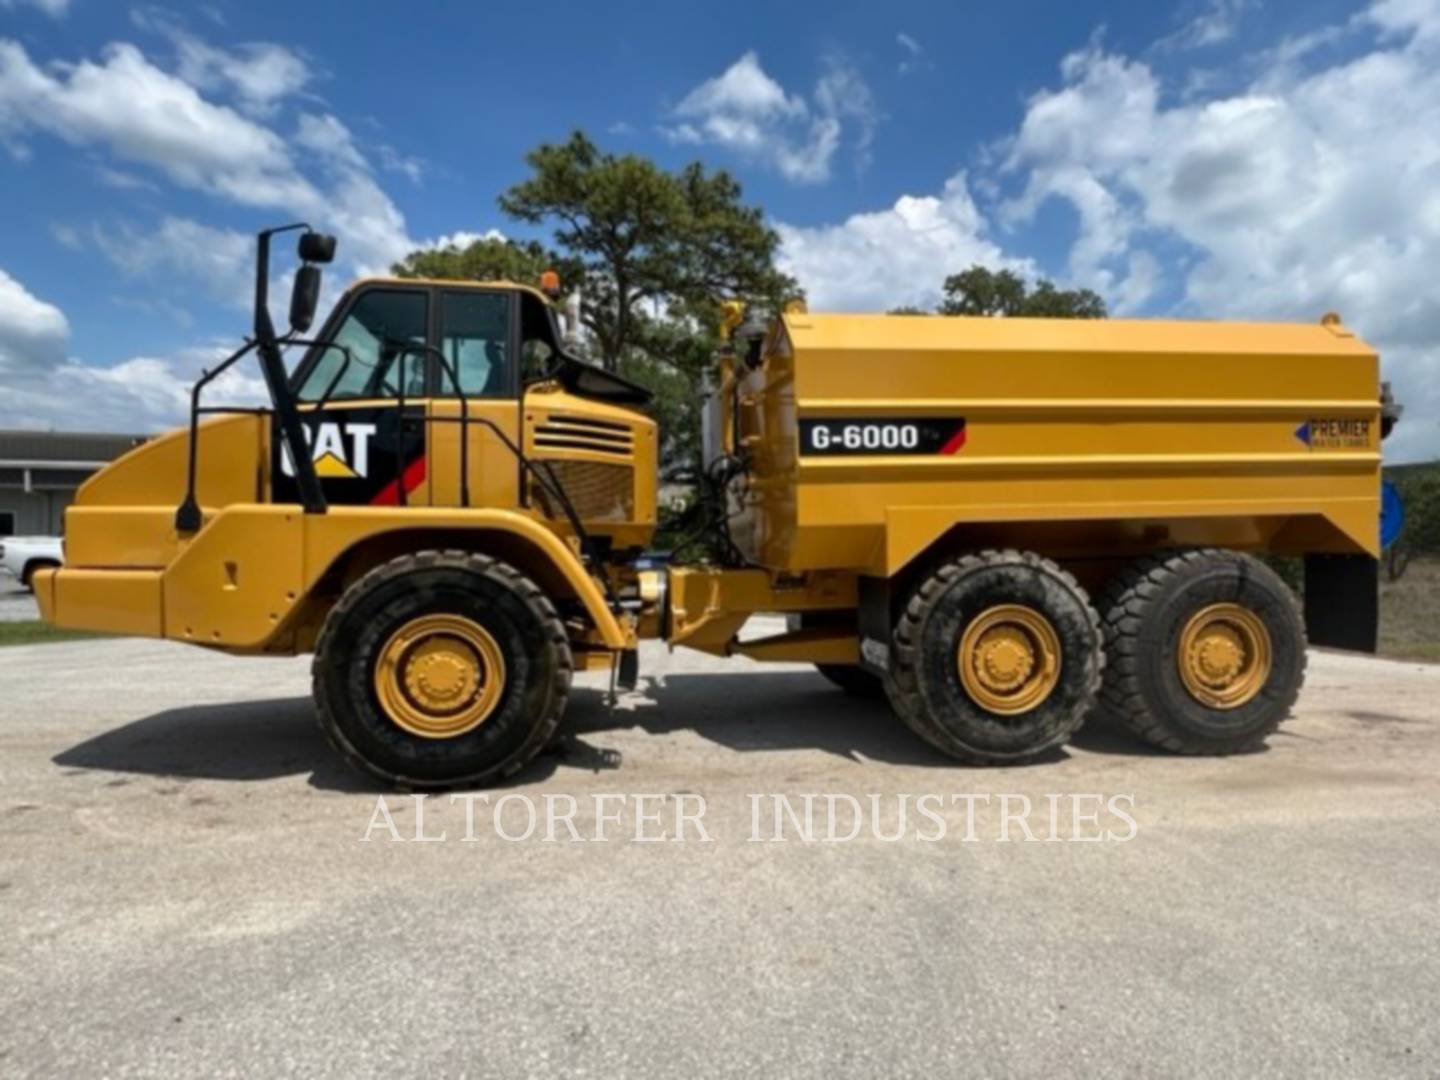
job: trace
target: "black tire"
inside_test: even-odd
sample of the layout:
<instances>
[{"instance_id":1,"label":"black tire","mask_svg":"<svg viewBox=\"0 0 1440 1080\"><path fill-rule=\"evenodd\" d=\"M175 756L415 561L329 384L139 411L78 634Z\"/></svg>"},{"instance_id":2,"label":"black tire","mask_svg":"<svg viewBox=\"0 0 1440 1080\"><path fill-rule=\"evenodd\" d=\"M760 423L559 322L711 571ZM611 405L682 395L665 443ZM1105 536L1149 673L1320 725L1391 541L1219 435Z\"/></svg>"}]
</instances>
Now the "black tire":
<instances>
[{"instance_id":1,"label":"black tire","mask_svg":"<svg viewBox=\"0 0 1440 1080\"><path fill-rule=\"evenodd\" d=\"M42 570L59 568L60 564L52 560L45 560L34 560L24 566L22 570L21 583L24 589L33 592L33 580L36 573Z\"/></svg>"},{"instance_id":2,"label":"black tire","mask_svg":"<svg viewBox=\"0 0 1440 1080\"><path fill-rule=\"evenodd\" d=\"M1098 617L1083 589L1071 575L1040 555L1015 551L989 551L964 556L940 567L916 588L896 624L885 687L894 709L912 730L941 751L973 764L1012 764L1031 759L1064 743L1081 725L1096 700L1104 661ZM965 691L955 654L966 625L992 607L1017 603L1044 615L1061 643L1058 681L1045 700L1019 715L1000 715L983 707Z\"/></svg>"},{"instance_id":3,"label":"black tire","mask_svg":"<svg viewBox=\"0 0 1440 1080\"><path fill-rule=\"evenodd\" d=\"M1257 749L1291 712L1303 684L1306 664L1304 624L1294 594L1268 566L1249 555L1218 549L1197 549L1148 557L1128 567L1107 587L1101 607L1108 659L1100 703L1104 717L1155 745L1176 753L1222 755ZM1187 690L1180 674L1178 644L1187 621L1204 608L1216 603L1237 604L1259 617L1269 637L1271 660L1269 675L1254 697L1236 708L1212 709Z\"/></svg>"},{"instance_id":4,"label":"black tire","mask_svg":"<svg viewBox=\"0 0 1440 1080\"><path fill-rule=\"evenodd\" d=\"M526 765L551 739L564 709L574 665L565 630L551 602L535 584L512 567L486 556L459 551L424 551L382 564L348 589L328 615L319 637L313 668L313 684L320 724L328 740L352 765L390 785L408 790L485 785L512 775ZM376 660L394 631L409 621L427 614L457 614L476 622L496 641L505 662L506 682L491 713L476 729L451 738L437 739L411 734L393 721L382 708L373 685Z\"/></svg>"},{"instance_id":5,"label":"black tire","mask_svg":"<svg viewBox=\"0 0 1440 1080\"><path fill-rule=\"evenodd\" d=\"M870 700L883 700L885 696L883 681L880 677L856 665L842 664L816 663L815 667L819 674L849 695Z\"/></svg>"}]
</instances>

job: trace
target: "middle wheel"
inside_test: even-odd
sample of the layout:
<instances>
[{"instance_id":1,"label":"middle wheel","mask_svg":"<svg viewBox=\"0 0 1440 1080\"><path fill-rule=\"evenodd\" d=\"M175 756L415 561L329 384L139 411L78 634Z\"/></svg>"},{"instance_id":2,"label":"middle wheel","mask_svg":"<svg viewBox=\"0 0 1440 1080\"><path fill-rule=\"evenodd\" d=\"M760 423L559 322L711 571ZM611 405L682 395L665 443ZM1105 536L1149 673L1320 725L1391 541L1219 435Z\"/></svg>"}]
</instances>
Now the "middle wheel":
<instances>
[{"instance_id":1,"label":"middle wheel","mask_svg":"<svg viewBox=\"0 0 1440 1080\"><path fill-rule=\"evenodd\" d=\"M915 588L895 627L886 691L899 716L921 737L952 756L975 763L1011 763L1029 758L1065 742L1096 703L1103 661L1099 618L1077 580L1054 563L1031 552L989 551L962 557L939 568Z\"/></svg>"}]
</instances>

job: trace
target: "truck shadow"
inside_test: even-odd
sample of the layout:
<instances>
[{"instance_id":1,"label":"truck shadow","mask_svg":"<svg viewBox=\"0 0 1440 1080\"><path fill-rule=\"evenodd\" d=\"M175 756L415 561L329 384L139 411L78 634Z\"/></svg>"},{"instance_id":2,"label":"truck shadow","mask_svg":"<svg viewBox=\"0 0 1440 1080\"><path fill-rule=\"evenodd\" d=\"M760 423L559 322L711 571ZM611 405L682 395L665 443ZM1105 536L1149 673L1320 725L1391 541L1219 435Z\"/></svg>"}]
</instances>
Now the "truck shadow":
<instances>
[{"instance_id":1,"label":"truck shadow","mask_svg":"<svg viewBox=\"0 0 1440 1080\"><path fill-rule=\"evenodd\" d=\"M530 784L569 770L604 771L623 767L622 749L614 744L623 731L659 736L688 732L735 753L816 751L852 761L927 768L965 768L918 739L895 717L886 703L849 697L809 671L782 671L735 674L672 674L660 680L646 680L611 709L602 690L576 685L556 739L511 783ZM52 758L57 767L182 778L256 782L309 773L309 783L320 790L375 793L383 788L342 763L318 729L309 698L286 698L182 707L156 713L77 744ZM1086 749L1102 753L1145 754L1153 751L1122 736L1088 726L1075 741ZM1028 765L1041 768L1069 756L1063 748ZM623 737L627 752L645 752Z\"/></svg>"}]
</instances>

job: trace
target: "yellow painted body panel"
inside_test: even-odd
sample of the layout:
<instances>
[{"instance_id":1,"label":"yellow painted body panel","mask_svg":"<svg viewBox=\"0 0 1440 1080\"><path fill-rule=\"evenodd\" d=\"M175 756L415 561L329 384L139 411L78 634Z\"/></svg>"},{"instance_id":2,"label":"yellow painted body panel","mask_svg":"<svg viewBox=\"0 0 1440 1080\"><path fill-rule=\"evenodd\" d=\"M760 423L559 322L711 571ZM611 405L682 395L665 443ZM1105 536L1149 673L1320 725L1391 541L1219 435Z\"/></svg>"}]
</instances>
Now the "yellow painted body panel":
<instances>
[{"instance_id":1,"label":"yellow painted body panel","mask_svg":"<svg viewBox=\"0 0 1440 1080\"><path fill-rule=\"evenodd\" d=\"M1260 550L1378 552L1380 443L1378 358L1372 350L1339 325L1276 325L786 314L760 369L742 376L733 409L739 441L756 465L737 539L755 562L783 571L847 568L890 577L956 527L980 546L1043 538L1053 554L1104 554L1206 543ZM825 457L800 454L800 418L964 418L968 441L954 455ZM1296 436L1300 425L1317 420L1365 420L1363 445L1311 449Z\"/></svg>"},{"instance_id":2,"label":"yellow painted body panel","mask_svg":"<svg viewBox=\"0 0 1440 1080\"><path fill-rule=\"evenodd\" d=\"M628 408L577 397L550 383L532 388L525 396L523 450L528 458L553 464L563 484L569 477L579 478L567 484L587 532L611 538L616 548L642 547L650 542L657 520L658 431L654 421ZM573 531L561 513L545 513L562 535L573 536ZM543 496L532 483L529 503L545 512Z\"/></svg>"},{"instance_id":3,"label":"yellow painted body panel","mask_svg":"<svg viewBox=\"0 0 1440 1080\"><path fill-rule=\"evenodd\" d=\"M159 436L114 462L85 484L67 515L67 563L45 595L56 599L55 620L61 625L119 633L166 637L238 651L291 651L293 619L323 575L353 547L399 530L433 533L497 533L519 538L539 552L592 618L594 644L613 649L634 646L633 630L610 611L600 587L577 557L573 532L563 516L539 505L522 505L520 467L501 434L536 458L563 467L566 462L598 462L624 470L629 514L583 521L592 535L609 536L617 547L644 545L653 533L656 511L656 432L654 422L635 411L579 398L554 388L534 388L524 403L490 400L470 402L469 417L489 420L501 433L479 424L469 425L470 509L462 508L459 475L460 405L454 400L414 401L434 422L426 424L427 473L404 508L332 505L324 516L307 516L295 505L269 503L271 450L268 420L251 415L221 416L201 424L199 491L205 525L195 536L177 535L173 520L185 488L187 431ZM533 428L561 418L577 424L589 420L630 431L626 452L536 445ZM394 403L348 400L325 410L329 419Z\"/></svg>"},{"instance_id":4,"label":"yellow painted body panel","mask_svg":"<svg viewBox=\"0 0 1440 1080\"><path fill-rule=\"evenodd\" d=\"M100 630L121 635L162 637L162 574L157 571L129 570L66 570L48 571L44 582L37 581L37 596L45 595L41 610L46 620L58 626L76 629Z\"/></svg>"},{"instance_id":5,"label":"yellow painted body panel","mask_svg":"<svg viewBox=\"0 0 1440 1080\"><path fill-rule=\"evenodd\" d=\"M669 577L670 643L720 655L729 654L735 635L751 615L762 612L792 612L854 609L857 603L856 580L854 574L816 574L794 581L777 580L774 575L762 569L724 569L701 567L671 569Z\"/></svg>"},{"instance_id":6,"label":"yellow painted body panel","mask_svg":"<svg viewBox=\"0 0 1440 1080\"><path fill-rule=\"evenodd\" d=\"M343 555L361 543L398 530L419 530L417 546L424 546L424 533L487 532L516 536L535 546L565 579L593 621L599 640L609 649L634 646L633 632L609 611L602 592L570 546L546 525L523 513L501 510L462 510L421 507L398 508L332 507L325 515L306 515L297 506L240 504L217 513L164 571L92 570L68 565L45 583L54 588L54 620L60 625L118 633L164 637L239 651L288 651L289 622L319 581Z\"/></svg>"}]
</instances>

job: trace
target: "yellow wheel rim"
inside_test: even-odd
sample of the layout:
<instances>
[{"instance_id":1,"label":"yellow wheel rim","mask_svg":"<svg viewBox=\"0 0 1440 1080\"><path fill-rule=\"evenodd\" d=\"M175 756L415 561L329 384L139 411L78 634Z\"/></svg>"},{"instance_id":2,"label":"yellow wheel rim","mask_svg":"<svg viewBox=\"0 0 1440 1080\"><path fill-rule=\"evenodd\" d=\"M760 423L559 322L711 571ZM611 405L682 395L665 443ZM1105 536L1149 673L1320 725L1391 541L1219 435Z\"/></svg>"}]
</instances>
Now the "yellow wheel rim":
<instances>
[{"instance_id":1,"label":"yellow wheel rim","mask_svg":"<svg viewBox=\"0 0 1440 1080\"><path fill-rule=\"evenodd\" d=\"M438 614L416 618L394 633L380 652L374 675L375 690L383 710L396 725L413 735L431 739L447 739L463 735L479 727L492 713L504 689L505 669L503 655L494 637L475 621L457 615Z\"/></svg>"},{"instance_id":2,"label":"yellow wheel rim","mask_svg":"<svg viewBox=\"0 0 1440 1080\"><path fill-rule=\"evenodd\" d=\"M961 637L957 652L957 661L962 685L971 699L992 713L1009 716L1028 712L1043 703L1059 683L1061 667L1061 646L1059 636L1048 619L1033 609L1020 605L1000 605L985 610L967 626Z\"/></svg>"},{"instance_id":3,"label":"yellow wheel rim","mask_svg":"<svg viewBox=\"0 0 1440 1080\"><path fill-rule=\"evenodd\" d=\"M1177 660L1181 679L1190 695L1207 707L1224 710L1239 708L1254 698L1268 680L1272 665L1271 638L1263 622L1253 611L1234 603L1217 603L1201 609L1188 620L1179 637Z\"/></svg>"}]
</instances>

